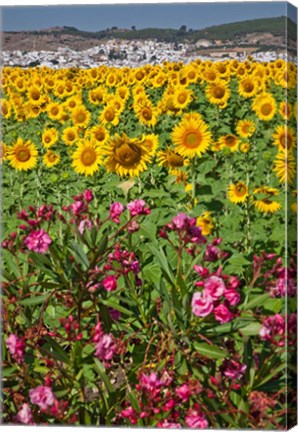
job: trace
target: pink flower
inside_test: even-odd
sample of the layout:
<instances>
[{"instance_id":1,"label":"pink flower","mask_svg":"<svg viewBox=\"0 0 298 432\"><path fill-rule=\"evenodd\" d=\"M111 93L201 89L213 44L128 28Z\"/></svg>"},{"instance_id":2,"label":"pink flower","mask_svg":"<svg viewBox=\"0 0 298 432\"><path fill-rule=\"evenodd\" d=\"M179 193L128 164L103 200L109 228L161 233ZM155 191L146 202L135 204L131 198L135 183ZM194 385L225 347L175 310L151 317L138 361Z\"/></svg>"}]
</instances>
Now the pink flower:
<instances>
[{"instance_id":1,"label":"pink flower","mask_svg":"<svg viewBox=\"0 0 298 432\"><path fill-rule=\"evenodd\" d=\"M220 252L218 248L213 245L208 245L206 248L205 256L205 260L211 262L213 262L219 259L219 256Z\"/></svg>"},{"instance_id":2,"label":"pink flower","mask_svg":"<svg viewBox=\"0 0 298 432\"><path fill-rule=\"evenodd\" d=\"M145 391L150 393L152 397L156 396L159 392L161 387L163 386L163 382L160 380L155 372L153 372L148 375L142 373L140 379L140 385Z\"/></svg>"},{"instance_id":3,"label":"pink flower","mask_svg":"<svg viewBox=\"0 0 298 432\"><path fill-rule=\"evenodd\" d=\"M209 270L205 267L198 265L194 265L194 270L203 278L205 278L209 276Z\"/></svg>"},{"instance_id":4,"label":"pink flower","mask_svg":"<svg viewBox=\"0 0 298 432\"><path fill-rule=\"evenodd\" d=\"M112 276L107 276L102 282L103 286L106 291L113 291L117 289L117 280L115 276L111 275Z\"/></svg>"},{"instance_id":5,"label":"pink flower","mask_svg":"<svg viewBox=\"0 0 298 432\"><path fill-rule=\"evenodd\" d=\"M211 296L213 300L217 300L220 296L222 296L225 290L225 285L222 279L216 276L211 276L205 281L204 291L210 295L208 296Z\"/></svg>"},{"instance_id":6,"label":"pink flower","mask_svg":"<svg viewBox=\"0 0 298 432\"><path fill-rule=\"evenodd\" d=\"M15 359L18 363L22 363L24 358L24 351L26 346L25 343L25 339L23 338L19 338L14 334L10 334L10 335L6 340L6 344L10 352Z\"/></svg>"},{"instance_id":7,"label":"pink flower","mask_svg":"<svg viewBox=\"0 0 298 432\"><path fill-rule=\"evenodd\" d=\"M266 340L278 345L279 346L283 346L284 344L285 328L285 321L283 317L279 314L276 314L276 315L266 318L261 328L260 327L259 335L262 340Z\"/></svg>"},{"instance_id":8,"label":"pink flower","mask_svg":"<svg viewBox=\"0 0 298 432\"><path fill-rule=\"evenodd\" d=\"M231 379L239 379L242 377L246 370L247 366L238 362L234 360L224 360L223 365L222 363L221 369L223 370L223 374L227 377Z\"/></svg>"},{"instance_id":9,"label":"pink flower","mask_svg":"<svg viewBox=\"0 0 298 432\"><path fill-rule=\"evenodd\" d=\"M41 229L37 231L32 231L26 238L24 241L25 244L28 249L38 253L42 253L43 254L48 250L49 246L52 242L51 238L49 236L44 230Z\"/></svg>"},{"instance_id":10,"label":"pink flower","mask_svg":"<svg viewBox=\"0 0 298 432\"><path fill-rule=\"evenodd\" d=\"M34 404L38 405L42 410L46 410L49 406L53 405L55 401L55 397L50 387L44 386L41 385L29 391L29 395L31 403Z\"/></svg>"},{"instance_id":11,"label":"pink flower","mask_svg":"<svg viewBox=\"0 0 298 432\"><path fill-rule=\"evenodd\" d=\"M222 324L230 321L233 319L233 315L229 310L224 304L221 304L214 308L214 311L215 319L221 323Z\"/></svg>"},{"instance_id":12,"label":"pink flower","mask_svg":"<svg viewBox=\"0 0 298 432\"><path fill-rule=\"evenodd\" d=\"M136 215L146 215L150 213L150 209L145 207L145 201L136 199L134 201L127 204L127 209L129 210L131 217L135 216Z\"/></svg>"},{"instance_id":13,"label":"pink flower","mask_svg":"<svg viewBox=\"0 0 298 432\"><path fill-rule=\"evenodd\" d=\"M190 428L195 428L204 429L208 427L208 422L203 414L199 413L198 411L194 409L190 409L188 412L186 417L185 420L186 425Z\"/></svg>"},{"instance_id":14,"label":"pink flower","mask_svg":"<svg viewBox=\"0 0 298 432\"><path fill-rule=\"evenodd\" d=\"M183 402L187 402L191 395L190 389L189 388L187 384L184 384L182 385L176 389L176 392L177 396L181 398Z\"/></svg>"},{"instance_id":15,"label":"pink flower","mask_svg":"<svg viewBox=\"0 0 298 432\"><path fill-rule=\"evenodd\" d=\"M92 222L90 220L86 219L81 221L78 227L79 232L83 235L83 234L85 230L86 227L89 231L90 230L92 226Z\"/></svg>"},{"instance_id":16,"label":"pink flower","mask_svg":"<svg viewBox=\"0 0 298 432\"><path fill-rule=\"evenodd\" d=\"M111 334L104 334L96 345L96 356L101 360L110 360L113 358L116 348L113 338Z\"/></svg>"},{"instance_id":17,"label":"pink flower","mask_svg":"<svg viewBox=\"0 0 298 432\"><path fill-rule=\"evenodd\" d=\"M192 309L193 313L197 316L204 317L208 316L212 311L213 309L213 300L211 296L205 291L201 292L198 292L194 293L192 300Z\"/></svg>"},{"instance_id":18,"label":"pink flower","mask_svg":"<svg viewBox=\"0 0 298 432\"><path fill-rule=\"evenodd\" d=\"M224 297L227 299L228 303L232 306L234 306L238 304L240 300L240 294L236 291L233 289L226 289L224 293Z\"/></svg>"},{"instance_id":19,"label":"pink flower","mask_svg":"<svg viewBox=\"0 0 298 432\"><path fill-rule=\"evenodd\" d=\"M16 421L20 423L27 424L33 424L33 417L31 409L29 405L30 404L24 403L21 408L18 412L16 416Z\"/></svg>"},{"instance_id":20,"label":"pink flower","mask_svg":"<svg viewBox=\"0 0 298 432\"><path fill-rule=\"evenodd\" d=\"M93 199L93 195L91 190L87 189L84 192L84 198L88 203L92 201Z\"/></svg>"},{"instance_id":21,"label":"pink flower","mask_svg":"<svg viewBox=\"0 0 298 432\"><path fill-rule=\"evenodd\" d=\"M74 214L74 215L79 216L85 209L85 205L83 201L77 201L71 205L70 208Z\"/></svg>"},{"instance_id":22,"label":"pink flower","mask_svg":"<svg viewBox=\"0 0 298 432\"><path fill-rule=\"evenodd\" d=\"M110 217L115 223L119 224L120 222L119 217L122 213L124 210L124 206L119 202L115 202L111 204L109 212L110 216Z\"/></svg>"}]
</instances>

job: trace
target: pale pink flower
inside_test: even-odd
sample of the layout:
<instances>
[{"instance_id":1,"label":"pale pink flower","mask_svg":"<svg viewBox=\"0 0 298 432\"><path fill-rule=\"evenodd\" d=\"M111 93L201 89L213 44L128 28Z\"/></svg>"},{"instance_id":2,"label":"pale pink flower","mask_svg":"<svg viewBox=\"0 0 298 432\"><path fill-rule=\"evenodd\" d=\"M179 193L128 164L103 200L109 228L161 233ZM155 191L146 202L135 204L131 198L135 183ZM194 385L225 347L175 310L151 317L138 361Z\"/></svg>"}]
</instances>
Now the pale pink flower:
<instances>
[{"instance_id":1,"label":"pale pink flower","mask_svg":"<svg viewBox=\"0 0 298 432\"><path fill-rule=\"evenodd\" d=\"M222 324L228 322L232 320L234 316L224 304L221 304L214 308L214 311L215 319L221 323Z\"/></svg>"},{"instance_id":2,"label":"pale pink flower","mask_svg":"<svg viewBox=\"0 0 298 432\"><path fill-rule=\"evenodd\" d=\"M29 405L30 404L24 403L21 408L18 412L16 416L16 421L23 424L33 424L33 417L31 409Z\"/></svg>"},{"instance_id":3,"label":"pale pink flower","mask_svg":"<svg viewBox=\"0 0 298 432\"><path fill-rule=\"evenodd\" d=\"M195 316L205 317L207 316L212 312L213 308L213 300L211 296L205 291L201 291L203 292L195 292L192 298L192 310Z\"/></svg>"},{"instance_id":4,"label":"pale pink flower","mask_svg":"<svg viewBox=\"0 0 298 432\"><path fill-rule=\"evenodd\" d=\"M150 209L145 207L145 201L136 199L136 200L127 204L127 209L129 210L131 217L135 216L136 215L146 215L150 213Z\"/></svg>"},{"instance_id":5,"label":"pale pink flower","mask_svg":"<svg viewBox=\"0 0 298 432\"><path fill-rule=\"evenodd\" d=\"M96 351L95 355L101 360L105 360L107 361L112 359L114 355L116 348L115 343L111 334L104 334L96 345Z\"/></svg>"},{"instance_id":6,"label":"pale pink flower","mask_svg":"<svg viewBox=\"0 0 298 432\"><path fill-rule=\"evenodd\" d=\"M110 217L115 223L119 224L120 222L119 216L121 215L124 210L124 206L119 202L115 202L111 204L109 212L110 216Z\"/></svg>"},{"instance_id":7,"label":"pale pink flower","mask_svg":"<svg viewBox=\"0 0 298 432\"><path fill-rule=\"evenodd\" d=\"M190 409L188 412L186 417L185 420L186 425L190 428L195 428L204 429L208 427L208 422L203 414L194 409Z\"/></svg>"},{"instance_id":8,"label":"pale pink flower","mask_svg":"<svg viewBox=\"0 0 298 432\"><path fill-rule=\"evenodd\" d=\"M166 418L165 420L158 422L157 427L160 428L172 428L176 429L176 428L180 429L181 428L181 424L172 422L169 422Z\"/></svg>"},{"instance_id":9,"label":"pale pink flower","mask_svg":"<svg viewBox=\"0 0 298 432\"><path fill-rule=\"evenodd\" d=\"M55 401L55 397L50 387L40 385L34 389L29 390L29 395L31 403L34 404L38 405L42 410L46 410L49 406L53 405Z\"/></svg>"},{"instance_id":10,"label":"pale pink flower","mask_svg":"<svg viewBox=\"0 0 298 432\"><path fill-rule=\"evenodd\" d=\"M44 254L47 250L48 250L49 246L52 242L51 238L49 236L44 230L40 229L41 230L33 231L28 235L24 241L25 244L28 249L35 252Z\"/></svg>"},{"instance_id":11,"label":"pale pink flower","mask_svg":"<svg viewBox=\"0 0 298 432\"><path fill-rule=\"evenodd\" d=\"M79 232L83 235L84 232L86 228L89 230L90 230L92 226L92 222L90 220L86 219L85 219L81 221L78 227Z\"/></svg>"},{"instance_id":12,"label":"pale pink flower","mask_svg":"<svg viewBox=\"0 0 298 432\"><path fill-rule=\"evenodd\" d=\"M22 363L24 358L24 351L26 346L25 343L25 339L23 338L19 338L14 334L10 334L10 335L6 340L6 344L10 352L15 359L18 363Z\"/></svg>"},{"instance_id":13,"label":"pale pink flower","mask_svg":"<svg viewBox=\"0 0 298 432\"><path fill-rule=\"evenodd\" d=\"M222 296L225 290L225 285L222 279L216 276L210 276L206 281L204 287L204 291L210 295L208 296L211 296L213 300L217 300L218 298Z\"/></svg>"}]
</instances>

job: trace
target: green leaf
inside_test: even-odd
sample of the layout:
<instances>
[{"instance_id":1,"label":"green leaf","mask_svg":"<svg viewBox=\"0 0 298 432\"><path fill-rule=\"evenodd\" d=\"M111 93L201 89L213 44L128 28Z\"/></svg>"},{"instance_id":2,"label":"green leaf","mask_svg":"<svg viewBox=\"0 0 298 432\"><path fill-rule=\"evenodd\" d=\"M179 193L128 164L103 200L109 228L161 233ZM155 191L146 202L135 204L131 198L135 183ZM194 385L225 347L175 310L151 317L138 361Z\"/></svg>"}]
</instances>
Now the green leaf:
<instances>
[{"instance_id":1,"label":"green leaf","mask_svg":"<svg viewBox=\"0 0 298 432\"><path fill-rule=\"evenodd\" d=\"M89 266L89 261L87 256L80 244L73 240L71 242L71 247L70 252L73 253L75 259L77 263L81 265L83 270L87 270L87 269Z\"/></svg>"},{"instance_id":2,"label":"green leaf","mask_svg":"<svg viewBox=\"0 0 298 432\"><path fill-rule=\"evenodd\" d=\"M175 286L175 279L173 274L169 266L167 258L161 246L158 250L155 246L149 245L148 246L148 247L154 255L159 264L163 271L167 280L174 286Z\"/></svg>"},{"instance_id":3,"label":"green leaf","mask_svg":"<svg viewBox=\"0 0 298 432\"><path fill-rule=\"evenodd\" d=\"M112 300L108 299L104 300L105 299L101 299L101 303L114 309L120 312L121 312L126 315L131 316L133 315L133 312L130 310L125 308Z\"/></svg>"},{"instance_id":4,"label":"green leaf","mask_svg":"<svg viewBox=\"0 0 298 432\"><path fill-rule=\"evenodd\" d=\"M45 294L37 296L29 297L19 301L19 304L26 306L39 305L37 304L45 303L51 295L52 294L46 293L48 294Z\"/></svg>"},{"instance_id":5,"label":"green leaf","mask_svg":"<svg viewBox=\"0 0 298 432\"><path fill-rule=\"evenodd\" d=\"M46 335L47 336L43 336L47 343L46 345L41 347L40 349L41 351L49 354L64 363L69 364L71 363L69 358L61 346L51 337Z\"/></svg>"},{"instance_id":6,"label":"green leaf","mask_svg":"<svg viewBox=\"0 0 298 432\"><path fill-rule=\"evenodd\" d=\"M263 306L264 302L270 298L268 293L263 293L265 294L255 295L251 296L250 300L245 304L245 303L241 305L240 306L239 308L247 310L249 310L255 307L259 307Z\"/></svg>"},{"instance_id":7,"label":"green leaf","mask_svg":"<svg viewBox=\"0 0 298 432\"><path fill-rule=\"evenodd\" d=\"M193 345L196 351L200 353L202 355L209 358L218 360L219 359L225 358L228 354L226 351L214 345L210 345L206 343L201 343L195 342Z\"/></svg>"},{"instance_id":8,"label":"green leaf","mask_svg":"<svg viewBox=\"0 0 298 432\"><path fill-rule=\"evenodd\" d=\"M95 369L98 373L104 383L106 387L107 391L113 393L114 391L114 389L111 383L109 378L105 372L105 368L101 362L95 357L94 359L94 363Z\"/></svg>"},{"instance_id":9,"label":"green leaf","mask_svg":"<svg viewBox=\"0 0 298 432\"><path fill-rule=\"evenodd\" d=\"M225 271L230 273L241 274L243 271L243 267L249 265L251 265L251 262L246 259L242 254L239 254L235 253L237 254L233 254L233 256L229 258L224 269L225 269Z\"/></svg>"}]
</instances>

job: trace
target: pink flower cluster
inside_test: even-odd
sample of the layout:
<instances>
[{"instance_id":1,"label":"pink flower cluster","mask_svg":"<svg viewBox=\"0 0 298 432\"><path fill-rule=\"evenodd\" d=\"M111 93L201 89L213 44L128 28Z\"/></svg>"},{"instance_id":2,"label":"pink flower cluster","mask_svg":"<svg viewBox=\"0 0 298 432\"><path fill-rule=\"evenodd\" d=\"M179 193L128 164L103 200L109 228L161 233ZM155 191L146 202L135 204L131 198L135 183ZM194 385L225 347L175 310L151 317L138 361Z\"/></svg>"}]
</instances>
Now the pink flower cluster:
<instances>
[{"instance_id":1,"label":"pink flower cluster","mask_svg":"<svg viewBox=\"0 0 298 432\"><path fill-rule=\"evenodd\" d=\"M53 405L56 399L54 394L51 388L47 386L40 385L34 389L29 390L29 395L31 403L37 405L44 411L49 407Z\"/></svg>"},{"instance_id":2,"label":"pink flower cluster","mask_svg":"<svg viewBox=\"0 0 298 432\"><path fill-rule=\"evenodd\" d=\"M163 227L160 232L160 236L167 239L168 237L168 232L172 231L177 233L180 241L184 246L188 245L189 243L202 244L206 243L206 238L202 235L202 231L201 227L196 226L196 219L192 218L187 215L183 213L178 213L172 220L172 222Z\"/></svg>"},{"instance_id":3,"label":"pink flower cluster","mask_svg":"<svg viewBox=\"0 0 298 432\"><path fill-rule=\"evenodd\" d=\"M247 365L243 364L242 364L238 361L231 359L230 360L226 359L222 362L221 368L221 372L222 370L224 376L233 380L237 380L243 377L244 374L247 368Z\"/></svg>"},{"instance_id":4,"label":"pink flower cluster","mask_svg":"<svg viewBox=\"0 0 298 432\"><path fill-rule=\"evenodd\" d=\"M76 225L80 233L83 234L86 228L90 230L93 225L92 221L90 220L90 216L89 203L93 201L94 197L92 191L87 188L83 193L79 193L79 194L73 197L74 203L68 206L63 206L62 209L71 215L70 223ZM65 221L64 215L60 214L60 220Z\"/></svg>"},{"instance_id":5,"label":"pink flower cluster","mask_svg":"<svg viewBox=\"0 0 298 432\"><path fill-rule=\"evenodd\" d=\"M196 401L198 396L203 390L201 385L196 379L189 379L178 387L171 371L171 375L165 370L158 374L155 372L146 373L142 372L139 377L139 382L135 387L137 394L138 403L140 407L140 412L137 412L132 406L127 404L126 408L122 410L119 416L123 419L128 419L133 425L137 423L138 419L148 420L148 425L151 425L155 418L157 419L157 428L180 428L184 426L191 428L208 428L208 422L199 404L192 401L192 397Z\"/></svg>"},{"instance_id":6,"label":"pink flower cluster","mask_svg":"<svg viewBox=\"0 0 298 432\"><path fill-rule=\"evenodd\" d=\"M48 250L49 246L52 242L52 241L49 235L42 229L35 231L31 231L31 233L24 239L24 243L27 248L32 251L43 254Z\"/></svg>"},{"instance_id":7,"label":"pink flower cluster","mask_svg":"<svg viewBox=\"0 0 298 432\"><path fill-rule=\"evenodd\" d=\"M145 201L137 199L132 202L128 203L126 207L130 215L130 219L126 227L128 232L132 233L139 230L139 226L136 220L132 220L135 216L148 215L151 211L149 207L146 207ZM123 204L119 202L115 202L110 205L109 215L110 219L114 221L115 223L120 224L120 215L124 212L125 208Z\"/></svg>"},{"instance_id":8,"label":"pink flower cluster","mask_svg":"<svg viewBox=\"0 0 298 432\"><path fill-rule=\"evenodd\" d=\"M273 316L271 316L265 319L259 331L259 335L262 340L268 341L278 346L284 346L285 342L285 319L280 314L276 314Z\"/></svg>"},{"instance_id":9,"label":"pink flower cluster","mask_svg":"<svg viewBox=\"0 0 298 432\"><path fill-rule=\"evenodd\" d=\"M96 349L95 353L96 357L104 363L106 367L110 367L110 363L114 356L116 352L116 343L114 338L112 334L105 334L102 329L101 323L99 322L94 329L92 340L95 344L95 349Z\"/></svg>"},{"instance_id":10,"label":"pink flower cluster","mask_svg":"<svg viewBox=\"0 0 298 432\"><path fill-rule=\"evenodd\" d=\"M136 258L134 253L121 248L121 244L117 244L113 253L109 254L107 262L104 267L104 272L112 272L112 275L107 275L104 280L103 283L104 288L108 291L114 291L117 287L117 279L122 275L126 275L131 272L134 274L135 280L138 286L142 284L140 277L139 279L140 266L139 262Z\"/></svg>"},{"instance_id":11,"label":"pink flower cluster","mask_svg":"<svg viewBox=\"0 0 298 432\"><path fill-rule=\"evenodd\" d=\"M194 314L199 317L205 317L213 313L216 320L222 324L230 321L235 317L235 313L231 312L230 307L236 306L240 300L240 296L238 291L239 281L235 276L231 277L228 275L222 275L222 269L220 268L214 273L210 275L208 269L199 265L195 265L194 268L200 277L202 279L194 285L204 288L200 291L193 294L192 301L192 310Z\"/></svg>"},{"instance_id":12,"label":"pink flower cluster","mask_svg":"<svg viewBox=\"0 0 298 432\"><path fill-rule=\"evenodd\" d=\"M22 363L24 359L24 353L26 346L25 342L25 338L19 338L14 334L10 334L10 335L6 340L6 345L9 350L11 354L17 362L18 363Z\"/></svg>"}]
</instances>

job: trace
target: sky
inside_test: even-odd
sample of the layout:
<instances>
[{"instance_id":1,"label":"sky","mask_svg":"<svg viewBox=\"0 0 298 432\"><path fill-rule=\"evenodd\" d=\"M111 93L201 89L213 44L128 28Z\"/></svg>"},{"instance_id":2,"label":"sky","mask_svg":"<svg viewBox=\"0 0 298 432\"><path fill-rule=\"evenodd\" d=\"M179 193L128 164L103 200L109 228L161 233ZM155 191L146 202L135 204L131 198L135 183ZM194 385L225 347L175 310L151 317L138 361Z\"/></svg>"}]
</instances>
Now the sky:
<instances>
[{"instance_id":1,"label":"sky","mask_svg":"<svg viewBox=\"0 0 298 432\"><path fill-rule=\"evenodd\" d=\"M64 5L56 6L51 5L29 6L7 6L1 7L1 29L5 31L37 30L57 26L73 26L80 30L97 31L116 26L120 28L130 28L134 26L138 29L151 27L162 28L171 28L178 29L183 25L193 29L200 29L210 26L249 19L284 16L287 14L287 2L240 2L226 3L222 2L208 3L182 3L161 3L151 4L147 3L117 4Z\"/></svg>"}]
</instances>

